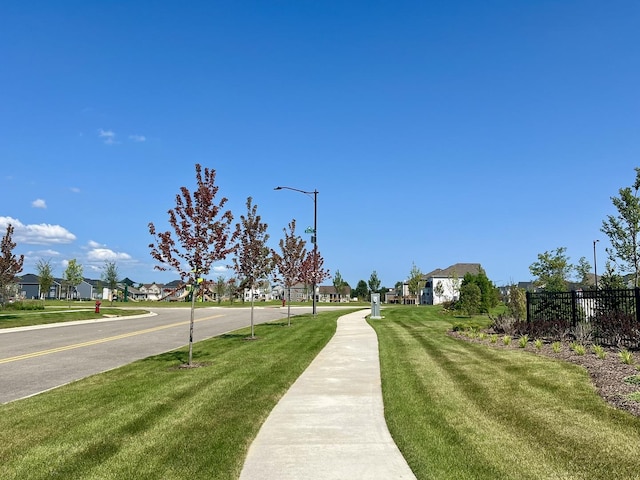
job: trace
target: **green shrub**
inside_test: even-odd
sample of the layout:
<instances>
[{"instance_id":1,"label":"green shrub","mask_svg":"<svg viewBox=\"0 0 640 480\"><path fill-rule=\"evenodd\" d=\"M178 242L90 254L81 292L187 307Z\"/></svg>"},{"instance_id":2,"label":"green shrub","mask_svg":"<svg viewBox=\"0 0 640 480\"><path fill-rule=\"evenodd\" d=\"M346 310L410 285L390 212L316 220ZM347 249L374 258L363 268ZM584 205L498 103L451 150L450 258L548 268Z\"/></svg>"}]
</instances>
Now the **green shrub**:
<instances>
[{"instance_id":1,"label":"green shrub","mask_svg":"<svg viewBox=\"0 0 640 480\"><path fill-rule=\"evenodd\" d=\"M492 334L490 338L490 342L493 344L497 343L498 337L498 335L496 334Z\"/></svg>"},{"instance_id":2,"label":"green shrub","mask_svg":"<svg viewBox=\"0 0 640 480\"><path fill-rule=\"evenodd\" d=\"M629 351L626 349L622 349L618 354L619 358L621 359L622 363L630 365L634 363L633 356L633 354Z\"/></svg>"},{"instance_id":3,"label":"green shrub","mask_svg":"<svg viewBox=\"0 0 640 480\"><path fill-rule=\"evenodd\" d=\"M586 351L586 347L583 345L578 343L574 343L571 348L576 354L581 355L585 355Z\"/></svg>"},{"instance_id":4,"label":"green shrub","mask_svg":"<svg viewBox=\"0 0 640 480\"><path fill-rule=\"evenodd\" d=\"M594 354L600 359L605 359L607 353L602 346L598 345L593 345L592 349L593 349Z\"/></svg>"},{"instance_id":5,"label":"green shrub","mask_svg":"<svg viewBox=\"0 0 640 480\"><path fill-rule=\"evenodd\" d=\"M508 335L504 335L502 339L504 345L507 346L511 344L512 337Z\"/></svg>"},{"instance_id":6,"label":"green shrub","mask_svg":"<svg viewBox=\"0 0 640 480\"><path fill-rule=\"evenodd\" d=\"M40 310L44 310L44 303L37 301L17 301L19 302L8 303L5 305L5 309L10 310L26 310L31 311Z\"/></svg>"},{"instance_id":7,"label":"green shrub","mask_svg":"<svg viewBox=\"0 0 640 480\"><path fill-rule=\"evenodd\" d=\"M536 339L534 343L535 347L537 350L541 350L541 349L543 345L543 341L540 339Z\"/></svg>"},{"instance_id":8,"label":"green shrub","mask_svg":"<svg viewBox=\"0 0 640 480\"><path fill-rule=\"evenodd\" d=\"M519 338L519 347L521 348L525 348L529 340L529 338L527 334L523 335Z\"/></svg>"},{"instance_id":9,"label":"green shrub","mask_svg":"<svg viewBox=\"0 0 640 480\"><path fill-rule=\"evenodd\" d=\"M624 382L631 385L640 385L640 375L632 375L634 376L629 376L624 378Z\"/></svg>"},{"instance_id":10,"label":"green shrub","mask_svg":"<svg viewBox=\"0 0 640 480\"><path fill-rule=\"evenodd\" d=\"M552 349L555 353L559 353L561 349L561 343L557 341L552 343Z\"/></svg>"}]
</instances>

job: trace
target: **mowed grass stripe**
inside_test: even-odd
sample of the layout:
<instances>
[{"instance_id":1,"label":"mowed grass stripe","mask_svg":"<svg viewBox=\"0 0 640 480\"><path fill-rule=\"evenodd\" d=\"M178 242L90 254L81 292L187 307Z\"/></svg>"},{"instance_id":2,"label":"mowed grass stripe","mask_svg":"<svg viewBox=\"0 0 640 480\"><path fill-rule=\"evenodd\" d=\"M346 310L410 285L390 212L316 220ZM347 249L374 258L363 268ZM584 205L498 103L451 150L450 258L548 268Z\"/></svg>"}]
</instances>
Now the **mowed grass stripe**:
<instances>
[{"instance_id":1,"label":"mowed grass stripe","mask_svg":"<svg viewBox=\"0 0 640 480\"><path fill-rule=\"evenodd\" d=\"M273 406L334 334L337 318L346 312L320 313L317 318L295 318L290 328L281 323L256 325L257 340L246 340L248 329L194 344L194 361L207 364L201 368L179 369L188 354L183 349L152 357L112 371L97 375L38 396L0 406L0 478L7 479L162 479L204 478L211 479L233 479L238 477L249 445Z\"/></svg>"},{"instance_id":2,"label":"mowed grass stripe","mask_svg":"<svg viewBox=\"0 0 640 480\"><path fill-rule=\"evenodd\" d=\"M435 314L437 310L420 308L415 311L385 310L385 321L372 323L379 333L386 413L391 431L410 464L421 478L609 478L613 471L621 478L638 478L639 423L637 418L610 408L597 396L585 372L577 367L518 351L506 351L455 340L445 334L450 325Z\"/></svg>"}]
</instances>

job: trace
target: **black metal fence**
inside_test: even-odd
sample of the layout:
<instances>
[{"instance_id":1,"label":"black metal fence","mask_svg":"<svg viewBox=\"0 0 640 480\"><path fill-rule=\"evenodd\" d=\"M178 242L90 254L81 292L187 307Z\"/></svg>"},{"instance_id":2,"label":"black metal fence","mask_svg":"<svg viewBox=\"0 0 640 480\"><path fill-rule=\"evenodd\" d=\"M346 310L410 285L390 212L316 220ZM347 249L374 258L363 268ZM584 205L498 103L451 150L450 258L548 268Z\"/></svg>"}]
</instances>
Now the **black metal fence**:
<instances>
[{"instance_id":1,"label":"black metal fence","mask_svg":"<svg viewBox=\"0 0 640 480\"><path fill-rule=\"evenodd\" d=\"M629 347L630 348L640 348L640 288L613 290L606 289L564 292L527 292L527 323L529 330L553 336L573 337L582 340L589 340L595 343Z\"/></svg>"}]
</instances>

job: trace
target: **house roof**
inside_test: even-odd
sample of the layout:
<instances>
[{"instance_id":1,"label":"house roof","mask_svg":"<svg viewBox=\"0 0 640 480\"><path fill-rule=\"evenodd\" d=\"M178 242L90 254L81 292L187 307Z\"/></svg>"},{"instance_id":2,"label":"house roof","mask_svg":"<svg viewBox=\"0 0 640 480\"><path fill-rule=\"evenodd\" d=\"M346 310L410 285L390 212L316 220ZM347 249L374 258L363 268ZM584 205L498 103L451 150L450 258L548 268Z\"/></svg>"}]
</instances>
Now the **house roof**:
<instances>
[{"instance_id":1,"label":"house roof","mask_svg":"<svg viewBox=\"0 0 640 480\"><path fill-rule=\"evenodd\" d=\"M450 266L445 269L437 269L422 276L424 281L430 278L448 278L456 276L459 278L463 278L466 273L477 274L480 270L482 268L480 263L457 263Z\"/></svg>"},{"instance_id":2,"label":"house roof","mask_svg":"<svg viewBox=\"0 0 640 480\"><path fill-rule=\"evenodd\" d=\"M317 291L321 294L337 294L337 292L335 286L319 286ZM350 286L345 286L342 294L344 295L348 295L350 294L351 290Z\"/></svg>"}]
</instances>

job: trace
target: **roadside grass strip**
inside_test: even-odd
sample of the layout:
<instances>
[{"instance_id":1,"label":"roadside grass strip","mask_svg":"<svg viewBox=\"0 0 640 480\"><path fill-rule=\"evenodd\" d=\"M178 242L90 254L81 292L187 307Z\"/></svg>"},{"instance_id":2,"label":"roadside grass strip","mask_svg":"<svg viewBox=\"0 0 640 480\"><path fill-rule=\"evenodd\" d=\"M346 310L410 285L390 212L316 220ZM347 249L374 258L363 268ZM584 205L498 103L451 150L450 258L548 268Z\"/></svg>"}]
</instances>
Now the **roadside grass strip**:
<instances>
[{"instance_id":1,"label":"roadside grass strip","mask_svg":"<svg viewBox=\"0 0 640 480\"><path fill-rule=\"evenodd\" d=\"M384 320L369 320L379 337L383 393L387 423L395 441L419 479L598 479L640 479L640 419L609 406L598 396L585 370L578 366L542 357L520 350L494 349L487 345L461 341L446 335L455 319L441 315L438 307L384 308Z\"/></svg>"},{"instance_id":2,"label":"roadside grass strip","mask_svg":"<svg viewBox=\"0 0 640 480\"><path fill-rule=\"evenodd\" d=\"M76 479L168 480L189 478L238 479L249 445L275 404L335 333L337 318L349 311L322 312L314 319L309 315L297 317L290 328L283 322L255 325L256 340L247 340L251 330L245 329L195 344L193 358L200 368L180 368L187 360L186 348L151 357L114 370L84 379L37 396L0 406L0 476L3 480Z\"/></svg>"},{"instance_id":3,"label":"roadside grass strip","mask_svg":"<svg viewBox=\"0 0 640 480\"><path fill-rule=\"evenodd\" d=\"M95 309L85 308L84 310L64 311L65 310L47 311L0 311L0 329L48 324L84 320L92 320L105 318L107 316L131 316L146 313L146 311L138 309L101 308L100 313L95 313Z\"/></svg>"}]
</instances>

